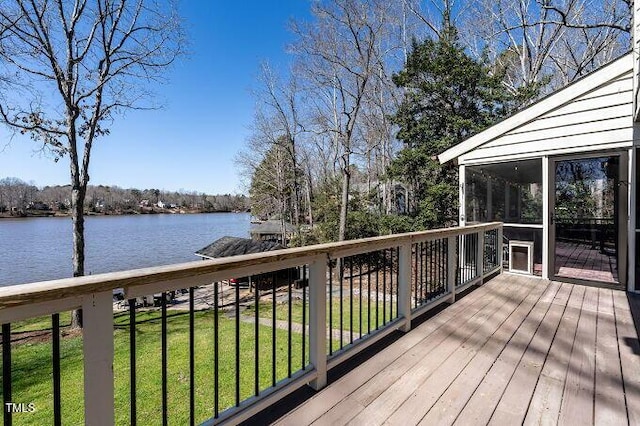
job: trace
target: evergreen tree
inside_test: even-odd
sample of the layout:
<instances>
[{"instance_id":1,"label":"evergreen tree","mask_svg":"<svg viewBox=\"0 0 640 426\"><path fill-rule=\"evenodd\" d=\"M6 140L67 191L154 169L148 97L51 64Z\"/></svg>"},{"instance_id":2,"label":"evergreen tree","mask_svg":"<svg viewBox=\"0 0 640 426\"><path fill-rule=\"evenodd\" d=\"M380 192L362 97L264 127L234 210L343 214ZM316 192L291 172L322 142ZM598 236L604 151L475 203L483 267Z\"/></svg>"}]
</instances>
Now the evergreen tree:
<instances>
[{"instance_id":1,"label":"evergreen tree","mask_svg":"<svg viewBox=\"0 0 640 426\"><path fill-rule=\"evenodd\" d=\"M445 18L444 30L438 40L413 41L412 48L404 70L394 76L393 80L397 86L405 89L405 97L393 119L399 130L397 137L405 145L388 169L389 178L405 182L410 187L409 214L415 217L415 228L441 227L457 217L458 199L458 178L457 167L451 163L442 165L438 162L437 155L486 128L507 114L513 100L501 84L501 76L490 73L489 67L467 55L459 42L456 29Z\"/></svg>"}]
</instances>

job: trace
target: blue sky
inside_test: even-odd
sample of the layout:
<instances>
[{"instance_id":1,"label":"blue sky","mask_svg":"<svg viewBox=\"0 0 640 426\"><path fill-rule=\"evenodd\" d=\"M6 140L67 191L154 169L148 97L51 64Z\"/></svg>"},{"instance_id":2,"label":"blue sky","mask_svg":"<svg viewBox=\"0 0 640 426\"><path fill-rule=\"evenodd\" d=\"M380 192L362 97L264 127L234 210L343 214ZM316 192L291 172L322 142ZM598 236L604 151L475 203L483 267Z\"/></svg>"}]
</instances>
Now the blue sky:
<instances>
[{"instance_id":1,"label":"blue sky","mask_svg":"<svg viewBox=\"0 0 640 426\"><path fill-rule=\"evenodd\" d=\"M243 192L234 162L234 157L248 136L254 109L254 100L249 92L255 87L259 64L266 60L277 66L285 66L289 60L284 49L293 39L287 28L290 18L309 18L310 3L304 0L292 0L231 2L214 0L182 0L180 6L190 38L190 55L172 69L168 82L154 89L165 108L153 111L129 111L124 118L119 117L111 128L111 134L97 142L93 149L90 170L91 184L117 185L121 187L152 188L205 192L210 194ZM10 132L0 127L0 178L11 176L34 182L39 186L69 183L68 160L57 162L36 152L38 145L30 140L16 137L9 143Z\"/></svg>"}]
</instances>

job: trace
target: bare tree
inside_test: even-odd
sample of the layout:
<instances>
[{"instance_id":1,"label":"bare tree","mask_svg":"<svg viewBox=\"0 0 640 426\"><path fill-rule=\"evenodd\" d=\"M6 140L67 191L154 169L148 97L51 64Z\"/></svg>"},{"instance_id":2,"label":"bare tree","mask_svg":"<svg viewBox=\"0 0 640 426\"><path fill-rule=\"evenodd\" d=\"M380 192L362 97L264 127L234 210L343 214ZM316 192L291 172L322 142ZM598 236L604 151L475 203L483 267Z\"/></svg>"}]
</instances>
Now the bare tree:
<instances>
[{"instance_id":1,"label":"bare tree","mask_svg":"<svg viewBox=\"0 0 640 426\"><path fill-rule=\"evenodd\" d=\"M92 148L96 139L109 133L109 125L117 114L131 108L150 108L148 83L162 78L166 70L183 51L183 34L174 4L150 0L5 0L0 9L0 58L6 70L4 83L0 88L0 118L6 125L38 142L56 161L68 155L70 167L73 234L73 276L84 276L84 219L83 208L89 176L89 168ZM78 326L79 315L73 315Z\"/></svg>"},{"instance_id":2,"label":"bare tree","mask_svg":"<svg viewBox=\"0 0 640 426\"><path fill-rule=\"evenodd\" d=\"M512 93L517 93L522 88L528 87L538 91L544 85L548 91L564 85L593 70L629 49L629 37L631 13L631 0L605 0L601 1L579 0L556 1L552 0L481 0L475 3L466 18L465 30L460 34L469 35L466 40L478 58L486 53L501 71L505 73L504 83Z\"/></svg>"},{"instance_id":3,"label":"bare tree","mask_svg":"<svg viewBox=\"0 0 640 426\"><path fill-rule=\"evenodd\" d=\"M313 94L316 98L314 120L318 132L324 132L331 135L342 180L338 240L344 240L347 226L348 208L352 169L352 157L355 151L357 128L367 91L376 71L377 38L382 29L383 21L373 18L377 12L384 9L384 3L379 0L371 0L362 2L353 0L336 0L332 2L321 2L314 5L313 10L315 21L310 24L297 23L294 27L298 40L294 48L300 60L300 67L304 70Z\"/></svg>"},{"instance_id":4,"label":"bare tree","mask_svg":"<svg viewBox=\"0 0 640 426\"><path fill-rule=\"evenodd\" d=\"M293 224L298 228L300 217L300 189L302 182L302 176L300 176L298 154L299 137L304 131L302 120L300 96L301 96L295 72L290 72L288 79L284 84L267 63L263 63L261 67L260 82L260 88L256 93L259 106L255 121L255 130L261 138L271 144L278 144L289 154L293 176L293 196L291 200L293 211Z\"/></svg>"}]
</instances>

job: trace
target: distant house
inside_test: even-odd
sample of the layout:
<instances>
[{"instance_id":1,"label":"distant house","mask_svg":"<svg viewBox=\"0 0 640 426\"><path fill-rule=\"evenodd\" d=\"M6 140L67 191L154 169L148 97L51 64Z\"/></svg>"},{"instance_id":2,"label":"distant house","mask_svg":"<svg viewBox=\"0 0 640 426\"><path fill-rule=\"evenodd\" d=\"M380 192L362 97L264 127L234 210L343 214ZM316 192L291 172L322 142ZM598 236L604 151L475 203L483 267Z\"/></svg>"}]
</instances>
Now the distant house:
<instances>
[{"instance_id":1,"label":"distant house","mask_svg":"<svg viewBox=\"0 0 640 426\"><path fill-rule=\"evenodd\" d=\"M263 222L251 224L250 234L252 239L258 241L270 241L281 242L283 235L283 223L279 220L268 220ZM284 234L285 243L288 243L295 233L297 228L291 224L285 221L284 226L285 236Z\"/></svg>"},{"instance_id":2,"label":"distant house","mask_svg":"<svg viewBox=\"0 0 640 426\"><path fill-rule=\"evenodd\" d=\"M45 203L37 201L38 202L33 202L28 205L27 209L33 210L46 211L50 211L51 209L49 205Z\"/></svg>"},{"instance_id":3,"label":"distant house","mask_svg":"<svg viewBox=\"0 0 640 426\"><path fill-rule=\"evenodd\" d=\"M158 208L165 208L166 206L166 204L160 200L156 204Z\"/></svg>"}]
</instances>

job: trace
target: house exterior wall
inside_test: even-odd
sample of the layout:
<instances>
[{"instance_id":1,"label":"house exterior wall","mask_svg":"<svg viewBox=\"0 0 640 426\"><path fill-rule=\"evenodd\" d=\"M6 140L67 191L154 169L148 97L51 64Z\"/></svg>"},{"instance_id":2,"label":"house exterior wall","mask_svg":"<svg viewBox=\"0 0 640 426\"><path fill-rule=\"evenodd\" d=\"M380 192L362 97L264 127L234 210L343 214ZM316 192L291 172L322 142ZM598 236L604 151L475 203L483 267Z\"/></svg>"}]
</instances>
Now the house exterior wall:
<instances>
[{"instance_id":1,"label":"house exterior wall","mask_svg":"<svg viewBox=\"0 0 640 426\"><path fill-rule=\"evenodd\" d=\"M633 90L633 105L634 117L636 121L640 120L640 104L639 100L640 92L640 68L640 1L634 1L633 10L633 22L632 20L633 28L633 68L634 82L635 82Z\"/></svg>"},{"instance_id":2,"label":"house exterior wall","mask_svg":"<svg viewBox=\"0 0 640 426\"><path fill-rule=\"evenodd\" d=\"M634 135L633 102L633 82L634 72L628 68L623 74L613 76L605 83L563 105L542 114L537 118L497 137L458 158L459 164L469 164L502 161L511 159L594 151L607 149L631 147L636 139Z\"/></svg>"}]
</instances>

